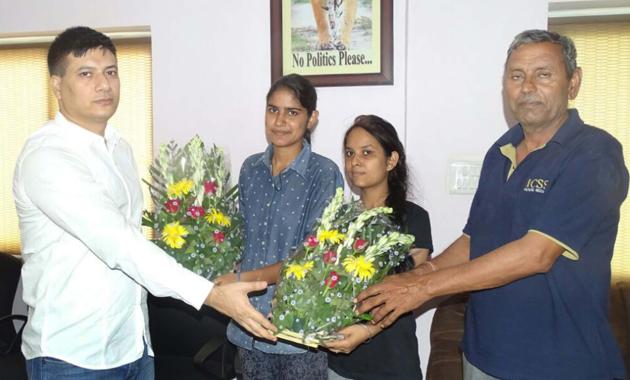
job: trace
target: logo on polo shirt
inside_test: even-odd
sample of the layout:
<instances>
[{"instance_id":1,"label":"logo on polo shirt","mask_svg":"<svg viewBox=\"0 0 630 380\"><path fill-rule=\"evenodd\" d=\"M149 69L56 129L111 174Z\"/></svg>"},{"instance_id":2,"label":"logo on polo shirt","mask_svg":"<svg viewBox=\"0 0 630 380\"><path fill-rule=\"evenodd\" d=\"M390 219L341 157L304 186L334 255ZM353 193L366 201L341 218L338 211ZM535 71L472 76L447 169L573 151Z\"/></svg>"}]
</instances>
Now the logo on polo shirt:
<instances>
[{"instance_id":1,"label":"logo on polo shirt","mask_svg":"<svg viewBox=\"0 0 630 380\"><path fill-rule=\"evenodd\" d=\"M542 179L538 178L531 178L533 179L528 179L524 188L523 191L528 192L534 192L543 194L546 190L549 183L549 180Z\"/></svg>"}]
</instances>

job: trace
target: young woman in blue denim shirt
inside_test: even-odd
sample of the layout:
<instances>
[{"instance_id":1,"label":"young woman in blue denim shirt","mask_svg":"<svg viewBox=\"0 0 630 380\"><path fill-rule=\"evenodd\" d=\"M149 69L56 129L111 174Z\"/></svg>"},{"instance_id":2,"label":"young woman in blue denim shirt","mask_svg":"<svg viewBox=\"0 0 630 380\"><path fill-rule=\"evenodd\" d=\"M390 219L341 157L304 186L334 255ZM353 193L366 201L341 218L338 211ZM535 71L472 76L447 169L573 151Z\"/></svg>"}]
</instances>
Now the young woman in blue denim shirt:
<instances>
[{"instance_id":1,"label":"young woman in blue denim shirt","mask_svg":"<svg viewBox=\"0 0 630 380\"><path fill-rule=\"evenodd\" d=\"M265 134L269 145L265 151L248 157L242 166L239 178L240 207L245 221L245 247L239 275L228 275L218 279L218 283L257 278L273 284L278 278L282 262L307 235L338 187L343 186L342 175L334 162L311 151L310 134L318 119L316 107L317 95L314 87L308 80L297 74L292 74L283 77L273 84L268 93L265 117ZM239 347L244 379L327 379L327 354L320 351L309 351L295 345L281 342L274 343L257 339L232 322L228 327L228 339ZM263 314L269 313L275 288L272 284L266 292L251 297L252 304Z\"/></svg>"}]
</instances>

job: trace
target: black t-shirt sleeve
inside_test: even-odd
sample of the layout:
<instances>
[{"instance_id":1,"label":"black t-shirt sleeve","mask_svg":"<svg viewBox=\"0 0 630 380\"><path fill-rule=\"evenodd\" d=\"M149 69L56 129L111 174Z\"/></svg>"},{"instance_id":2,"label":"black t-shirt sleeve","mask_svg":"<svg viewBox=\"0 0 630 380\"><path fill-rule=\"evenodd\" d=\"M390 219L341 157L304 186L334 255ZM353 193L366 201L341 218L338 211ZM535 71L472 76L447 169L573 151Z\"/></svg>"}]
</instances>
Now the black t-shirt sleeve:
<instances>
[{"instance_id":1,"label":"black t-shirt sleeve","mask_svg":"<svg viewBox=\"0 0 630 380\"><path fill-rule=\"evenodd\" d=\"M428 249L431 254L433 252L433 248L430 221L428 212L418 205L408 201L406 203L406 222L402 229L402 232L410 234L415 237L414 248L423 248Z\"/></svg>"}]
</instances>

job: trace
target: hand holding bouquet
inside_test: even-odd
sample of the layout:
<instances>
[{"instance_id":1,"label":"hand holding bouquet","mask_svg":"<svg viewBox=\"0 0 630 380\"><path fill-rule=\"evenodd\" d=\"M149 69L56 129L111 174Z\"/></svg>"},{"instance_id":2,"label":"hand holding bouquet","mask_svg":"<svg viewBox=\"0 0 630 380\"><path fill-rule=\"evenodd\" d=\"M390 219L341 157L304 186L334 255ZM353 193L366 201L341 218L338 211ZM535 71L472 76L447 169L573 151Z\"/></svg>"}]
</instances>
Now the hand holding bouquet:
<instances>
[{"instance_id":1,"label":"hand holding bouquet","mask_svg":"<svg viewBox=\"0 0 630 380\"><path fill-rule=\"evenodd\" d=\"M308 236L295 255L285 262L281 275L281 280L276 289L272 310L272 321L279 329L279 337L315 347L324 340L335 338L335 332L358 321L371 319L369 314L356 315L353 299L357 294L371 285L380 282L390 270L403 260L414 240L412 235L401 234L387 215L392 212L391 208L375 208L363 211L358 201L343 203L343 189L337 189L337 193L323 213L322 218L314 233Z\"/></svg>"},{"instance_id":2,"label":"hand holding bouquet","mask_svg":"<svg viewBox=\"0 0 630 380\"><path fill-rule=\"evenodd\" d=\"M173 142L161 146L158 155L150 169L152 183L147 182L155 208L154 212L144 211L143 224L155 230L156 236L154 242L185 267L209 279L233 270L235 263L240 260L243 243L242 220L238 212L237 187L229 188L229 175L222 150L214 145L208 152L200 138L196 136L181 149Z\"/></svg>"}]
</instances>

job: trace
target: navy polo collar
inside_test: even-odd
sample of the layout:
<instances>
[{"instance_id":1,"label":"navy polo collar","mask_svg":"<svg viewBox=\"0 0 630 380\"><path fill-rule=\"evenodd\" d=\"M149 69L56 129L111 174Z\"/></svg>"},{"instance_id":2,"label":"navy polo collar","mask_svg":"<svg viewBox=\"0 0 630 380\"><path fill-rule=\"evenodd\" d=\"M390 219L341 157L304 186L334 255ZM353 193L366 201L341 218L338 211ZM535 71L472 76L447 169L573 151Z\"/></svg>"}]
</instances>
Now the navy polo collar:
<instances>
[{"instance_id":1,"label":"navy polo collar","mask_svg":"<svg viewBox=\"0 0 630 380\"><path fill-rule=\"evenodd\" d=\"M303 147L298 155L285 171L288 170L292 170L299 174L300 176L305 177L308 164L311 154L311 147L309 143L305 140L303 140ZM269 144L262 156L261 156L257 162L257 164L264 164L271 172L272 168L273 144Z\"/></svg>"},{"instance_id":2,"label":"navy polo collar","mask_svg":"<svg viewBox=\"0 0 630 380\"><path fill-rule=\"evenodd\" d=\"M579 127L584 124L579 115L578 111L575 109L568 109L568 118L547 144L553 142L564 145L574 137L579 132ZM509 144L516 146L522 141L524 137L522 126L519 122L505 133L496 143L499 147Z\"/></svg>"}]
</instances>

